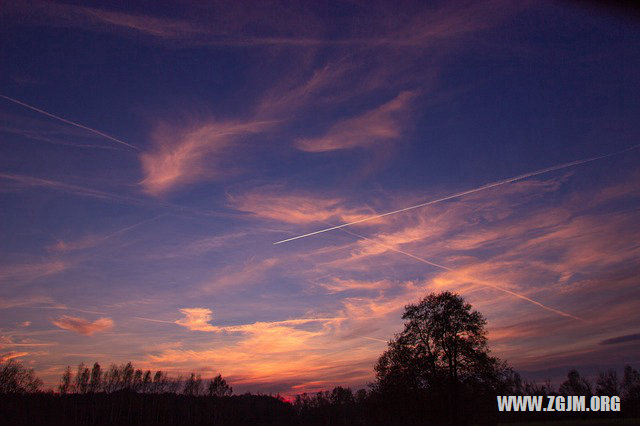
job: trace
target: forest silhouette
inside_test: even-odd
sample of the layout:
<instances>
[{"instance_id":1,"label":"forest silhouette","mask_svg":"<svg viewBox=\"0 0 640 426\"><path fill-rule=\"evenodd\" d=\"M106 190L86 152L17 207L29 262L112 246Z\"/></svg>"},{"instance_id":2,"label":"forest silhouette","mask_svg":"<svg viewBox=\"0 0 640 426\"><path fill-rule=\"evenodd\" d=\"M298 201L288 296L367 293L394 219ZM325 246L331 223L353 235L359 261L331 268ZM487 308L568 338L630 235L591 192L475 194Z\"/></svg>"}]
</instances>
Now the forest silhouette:
<instances>
[{"instance_id":1,"label":"forest silhouette","mask_svg":"<svg viewBox=\"0 0 640 426\"><path fill-rule=\"evenodd\" d=\"M460 296L450 292L428 295L418 303L406 306L403 317L405 329L393 337L375 365L375 381L366 388L355 391L339 386L330 391L298 395L290 402L278 395L250 394L234 395L232 388L220 374L208 380L195 372L186 377L171 377L165 372L136 369L131 363L104 368L97 362L90 367L82 363L75 368L66 367L56 390L43 391L41 379L15 359L0 363L0 423L10 425L320 425L490 425L503 422L556 420L560 419L629 418L640 417L640 371L625 365L621 381L615 370L601 371L593 383L575 370L568 371L566 380L555 390L548 380L543 384L525 380L505 361L491 355L486 334L486 319ZM617 412L553 412L498 412L496 400L497 395L584 395L587 399L594 395L622 396L621 410Z\"/></svg>"}]
</instances>

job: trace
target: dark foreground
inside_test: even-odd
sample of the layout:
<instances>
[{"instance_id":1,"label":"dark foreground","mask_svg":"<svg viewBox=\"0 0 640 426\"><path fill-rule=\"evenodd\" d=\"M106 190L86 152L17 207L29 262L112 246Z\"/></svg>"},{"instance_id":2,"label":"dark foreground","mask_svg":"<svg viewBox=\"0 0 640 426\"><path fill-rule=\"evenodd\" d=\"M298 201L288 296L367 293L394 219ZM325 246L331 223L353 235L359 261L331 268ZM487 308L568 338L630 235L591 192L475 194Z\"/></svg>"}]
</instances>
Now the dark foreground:
<instances>
[{"instance_id":1,"label":"dark foreground","mask_svg":"<svg viewBox=\"0 0 640 426\"><path fill-rule=\"evenodd\" d=\"M344 426L349 425L451 425L451 419L447 416L435 416L423 406L417 404L397 405L397 401L369 398L348 403L328 400L323 405L320 400L307 404L289 403L279 398L265 395L209 396L191 396L167 393L163 394L142 394L126 391L112 393L76 394L63 395L48 393L0 395L0 424L5 425L53 426L58 425L81 425L85 426L120 425L221 425L225 426L248 425ZM547 413L497 413L497 410L488 410L459 412L457 424L493 425L498 424L524 425L545 424L562 426L577 425L623 425L638 424L636 419L628 418L622 413L580 413L551 415Z\"/></svg>"}]
</instances>

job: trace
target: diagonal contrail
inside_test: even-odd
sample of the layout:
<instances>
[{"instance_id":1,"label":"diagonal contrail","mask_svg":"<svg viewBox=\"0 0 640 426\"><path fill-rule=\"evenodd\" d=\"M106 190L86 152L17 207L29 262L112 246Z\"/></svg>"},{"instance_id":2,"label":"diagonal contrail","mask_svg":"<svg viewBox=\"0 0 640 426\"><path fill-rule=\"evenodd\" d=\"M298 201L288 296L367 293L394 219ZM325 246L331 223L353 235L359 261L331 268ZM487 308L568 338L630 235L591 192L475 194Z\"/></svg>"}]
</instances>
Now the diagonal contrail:
<instances>
[{"instance_id":1,"label":"diagonal contrail","mask_svg":"<svg viewBox=\"0 0 640 426\"><path fill-rule=\"evenodd\" d=\"M137 151L141 149L137 147L126 142L104 133L100 131L70 120L61 117L43 110L13 98L0 94L0 97L9 101L45 115L60 121L68 124L88 131L103 137L112 141L126 146Z\"/></svg>"},{"instance_id":2,"label":"diagonal contrail","mask_svg":"<svg viewBox=\"0 0 640 426\"><path fill-rule=\"evenodd\" d=\"M563 169L588 163L627 152L639 148L640 144L638 144L620 151L601 155L585 159L570 162L542 169L502 180L484 185L480 187L468 190L412 206L368 217L354 221L304 234L275 242L273 244L280 244L303 238L365 222L395 214L427 206L435 204L492 188L554 171Z\"/></svg>"},{"instance_id":3,"label":"diagonal contrail","mask_svg":"<svg viewBox=\"0 0 640 426\"><path fill-rule=\"evenodd\" d=\"M556 314L561 316L583 321L583 319L560 310L549 307L539 302L521 294L493 284L467 275L468 278L483 286L492 288L508 294L531 303ZM389 246L346 229L341 229L343 232L378 245L389 250L402 254L426 264L457 274L458 272L450 268L430 261L407 252Z\"/></svg>"}]
</instances>

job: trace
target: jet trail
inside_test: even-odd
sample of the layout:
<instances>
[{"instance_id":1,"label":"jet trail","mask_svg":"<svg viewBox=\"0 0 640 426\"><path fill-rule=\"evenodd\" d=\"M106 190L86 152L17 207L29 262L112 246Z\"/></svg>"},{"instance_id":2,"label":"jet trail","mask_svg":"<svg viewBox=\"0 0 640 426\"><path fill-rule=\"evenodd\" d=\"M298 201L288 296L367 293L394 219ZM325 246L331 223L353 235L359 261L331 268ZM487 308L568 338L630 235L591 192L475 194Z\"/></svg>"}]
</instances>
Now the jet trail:
<instances>
[{"instance_id":1,"label":"jet trail","mask_svg":"<svg viewBox=\"0 0 640 426\"><path fill-rule=\"evenodd\" d=\"M68 124L88 131L103 137L112 141L126 146L137 151L140 151L140 148L97 130L83 125L79 123L71 121L38 108L7 96L0 94L0 97L5 99L9 101L45 115L60 121Z\"/></svg>"},{"instance_id":2,"label":"jet trail","mask_svg":"<svg viewBox=\"0 0 640 426\"><path fill-rule=\"evenodd\" d=\"M547 306L526 296L485 281L476 279L467 275L467 278L470 279L483 286L492 288L529 302L555 314L581 321L585 321L581 318L570 314ZM458 272L450 268L427 260L409 253L386 245L361 235L345 229L341 229L343 232L378 245L389 250L402 254L426 264L457 274Z\"/></svg>"},{"instance_id":3,"label":"jet trail","mask_svg":"<svg viewBox=\"0 0 640 426\"><path fill-rule=\"evenodd\" d=\"M492 188L554 171L563 169L588 163L620 154L639 148L640 144L638 144L617 152L605 154L585 159L570 162L542 169L502 180L490 183L480 187L468 190L412 206L365 218L301 235L278 241L273 243L274 245L284 243L303 238L365 222L395 214L435 204Z\"/></svg>"}]
</instances>

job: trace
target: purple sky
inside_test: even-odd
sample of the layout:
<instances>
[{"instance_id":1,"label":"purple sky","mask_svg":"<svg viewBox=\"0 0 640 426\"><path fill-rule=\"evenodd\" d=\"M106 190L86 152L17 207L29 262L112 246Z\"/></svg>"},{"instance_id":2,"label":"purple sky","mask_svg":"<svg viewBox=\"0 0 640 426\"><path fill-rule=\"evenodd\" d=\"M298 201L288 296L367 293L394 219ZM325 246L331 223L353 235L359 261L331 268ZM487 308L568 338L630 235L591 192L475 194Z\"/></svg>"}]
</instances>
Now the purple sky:
<instances>
[{"instance_id":1,"label":"purple sky","mask_svg":"<svg viewBox=\"0 0 640 426\"><path fill-rule=\"evenodd\" d=\"M390 338L402 329L402 308L433 291L456 290L487 317L491 350L533 379L557 378L574 366L589 374L640 360L640 84L640 21L614 10L559 2L305 2L155 2L115 3L17 1L0 7L0 358L21 360L53 387L67 364L133 362L136 367L166 370L176 376L196 369L208 377L220 372L236 389L291 394L343 385L359 387L373 380L373 365ZM273 242L443 198L450 199L280 244ZM560 164L565 167L451 198L455 194ZM568 163L615 153L580 165Z\"/></svg>"}]
</instances>

